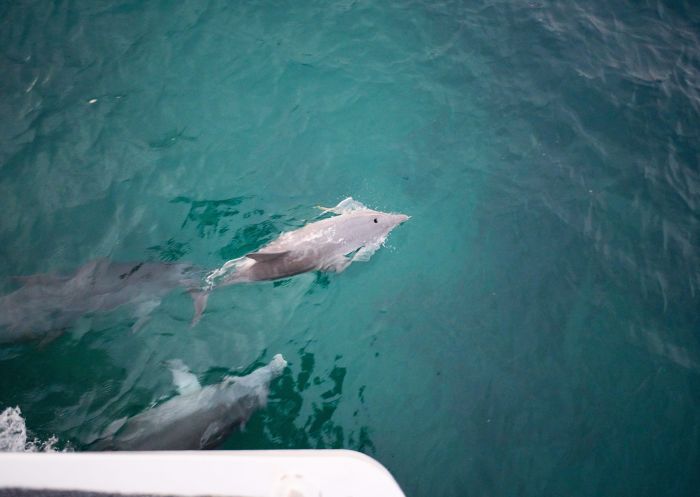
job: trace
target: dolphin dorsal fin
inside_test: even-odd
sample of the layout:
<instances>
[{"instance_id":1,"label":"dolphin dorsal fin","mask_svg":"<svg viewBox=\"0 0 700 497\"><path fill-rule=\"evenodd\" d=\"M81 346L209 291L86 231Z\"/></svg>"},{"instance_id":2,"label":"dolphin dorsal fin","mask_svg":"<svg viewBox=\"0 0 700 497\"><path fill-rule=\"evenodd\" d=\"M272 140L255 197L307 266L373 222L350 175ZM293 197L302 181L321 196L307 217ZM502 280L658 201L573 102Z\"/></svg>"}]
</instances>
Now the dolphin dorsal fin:
<instances>
[{"instance_id":1,"label":"dolphin dorsal fin","mask_svg":"<svg viewBox=\"0 0 700 497\"><path fill-rule=\"evenodd\" d=\"M315 206L323 212L318 216L321 216L327 213L332 213L340 215L348 213L353 211L360 210L366 210L368 209L365 205L360 202L355 200L351 197L348 197L340 202L339 204L334 207Z\"/></svg>"},{"instance_id":2,"label":"dolphin dorsal fin","mask_svg":"<svg viewBox=\"0 0 700 497\"><path fill-rule=\"evenodd\" d=\"M197 378L180 359L175 359L167 362L173 378L173 382L177 389L180 395L185 395L201 389L201 386Z\"/></svg>"},{"instance_id":3,"label":"dolphin dorsal fin","mask_svg":"<svg viewBox=\"0 0 700 497\"><path fill-rule=\"evenodd\" d=\"M281 252L258 252L250 253L245 256L258 262L269 262L289 254L289 251L285 251Z\"/></svg>"}]
</instances>

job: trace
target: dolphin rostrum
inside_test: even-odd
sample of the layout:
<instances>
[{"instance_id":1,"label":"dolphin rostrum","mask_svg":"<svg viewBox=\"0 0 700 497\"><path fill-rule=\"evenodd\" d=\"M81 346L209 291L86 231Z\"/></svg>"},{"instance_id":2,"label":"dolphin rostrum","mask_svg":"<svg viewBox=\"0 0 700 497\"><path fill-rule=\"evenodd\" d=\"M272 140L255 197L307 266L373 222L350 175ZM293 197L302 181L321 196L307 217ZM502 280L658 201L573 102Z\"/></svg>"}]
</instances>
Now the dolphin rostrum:
<instances>
[{"instance_id":1,"label":"dolphin rostrum","mask_svg":"<svg viewBox=\"0 0 700 497\"><path fill-rule=\"evenodd\" d=\"M349 197L332 208L321 208L326 213L333 213L338 215L310 223L299 229L283 233L277 238L257 251L229 261L206 277L205 288L191 292L195 302L195 314L192 324L196 324L204 311L209 292L215 287L247 282L278 279L312 271L341 272L354 261L367 261L382 246L391 230L411 218L403 214L386 213L370 209Z\"/></svg>"},{"instance_id":2,"label":"dolphin rostrum","mask_svg":"<svg viewBox=\"0 0 700 497\"><path fill-rule=\"evenodd\" d=\"M214 448L226 438L236 426L244 424L255 410L266 405L270 382L281 374L287 364L281 354L276 354L270 363L243 377L225 377L221 383L202 387L195 376L178 359L170 362L173 380L180 394L159 405L129 418L122 418L110 424L100 438L89 447L94 450L189 450Z\"/></svg>"},{"instance_id":3,"label":"dolphin rostrum","mask_svg":"<svg viewBox=\"0 0 700 497\"><path fill-rule=\"evenodd\" d=\"M202 274L190 264L150 262L136 263L116 263L103 258L87 263L72 274L67 275L45 274L17 277L24 284L18 289L0 298L0 343L43 337L50 337L71 326L84 315L100 311L110 311L124 305L133 306L137 320L132 328L136 330L145 324L151 311L158 306L164 296L177 287L193 288L200 284Z\"/></svg>"}]
</instances>

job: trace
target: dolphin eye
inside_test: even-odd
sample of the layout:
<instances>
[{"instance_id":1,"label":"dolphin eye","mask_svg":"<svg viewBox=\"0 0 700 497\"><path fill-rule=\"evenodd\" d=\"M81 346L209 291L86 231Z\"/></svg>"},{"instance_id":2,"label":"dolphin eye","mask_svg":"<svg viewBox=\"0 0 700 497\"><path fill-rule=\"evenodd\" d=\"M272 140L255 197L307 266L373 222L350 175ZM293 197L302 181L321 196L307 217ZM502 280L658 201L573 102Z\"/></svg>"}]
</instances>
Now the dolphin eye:
<instances>
[{"instance_id":1,"label":"dolphin eye","mask_svg":"<svg viewBox=\"0 0 700 497\"><path fill-rule=\"evenodd\" d=\"M378 223L378 222L377 218L374 218L374 223Z\"/></svg>"}]
</instances>

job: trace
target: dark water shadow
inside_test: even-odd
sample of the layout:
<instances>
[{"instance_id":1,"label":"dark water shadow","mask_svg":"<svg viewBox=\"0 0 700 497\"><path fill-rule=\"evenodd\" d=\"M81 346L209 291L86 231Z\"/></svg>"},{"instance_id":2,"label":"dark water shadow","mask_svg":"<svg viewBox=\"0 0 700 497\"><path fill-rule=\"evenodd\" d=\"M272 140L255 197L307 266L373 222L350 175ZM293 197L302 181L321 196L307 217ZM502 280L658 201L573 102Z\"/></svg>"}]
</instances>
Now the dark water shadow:
<instances>
[{"instance_id":1,"label":"dark water shadow","mask_svg":"<svg viewBox=\"0 0 700 497\"><path fill-rule=\"evenodd\" d=\"M46 440L55 435L59 441L57 448L67 445L74 449L80 449L80 442L74 437L90 427L89 419L97 411L107 409L112 402L115 392L119 392L127 374L125 369L116 365L104 347L105 338L99 334L88 334L79 339L67 334L48 344L40 346L32 343L11 347L21 353L0 359L0 411L10 407L20 407L31 437ZM102 330L106 335L115 330Z\"/></svg>"},{"instance_id":2,"label":"dark water shadow","mask_svg":"<svg viewBox=\"0 0 700 497\"><path fill-rule=\"evenodd\" d=\"M237 230L230 242L219 250L221 257L226 260L237 258L254 251L267 243L277 236L281 231L272 220L265 220L261 222L247 225Z\"/></svg>"},{"instance_id":3,"label":"dark water shadow","mask_svg":"<svg viewBox=\"0 0 700 497\"><path fill-rule=\"evenodd\" d=\"M171 203L183 203L190 204L190 208L182 225L182 229L190 224L194 224L196 232L200 238L208 238L216 235L220 235L228 231L228 227L222 222L226 219L240 214L240 210L238 206L249 197L236 197L220 200L194 200L183 196L172 199Z\"/></svg>"},{"instance_id":4,"label":"dark water shadow","mask_svg":"<svg viewBox=\"0 0 700 497\"><path fill-rule=\"evenodd\" d=\"M152 246L147 249L148 251L155 252L160 260L166 262L175 262L191 252L191 245L187 242L179 242L172 238L171 238L162 244Z\"/></svg>"},{"instance_id":5,"label":"dark water shadow","mask_svg":"<svg viewBox=\"0 0 700 497\"><path fill-rule=\"evenodd\" d=\"M306 449L343 448L356 450L370 454L376 452L369 427L365 426L347 426L337 420L336 412L342 400L353 393L343 391L347 368L337 364L341 357L337 357L330 371L315 374L317 367L314 354L302 348L299 352L300 361L296 364L291 364L277 380L272 384L267 408L253 415L245 427L231 436L221 448L226 449ZM356 395L363 402L362 387ZM357 417L357 411L352 418L353 425Z\"/></svg>"}]
</instances>

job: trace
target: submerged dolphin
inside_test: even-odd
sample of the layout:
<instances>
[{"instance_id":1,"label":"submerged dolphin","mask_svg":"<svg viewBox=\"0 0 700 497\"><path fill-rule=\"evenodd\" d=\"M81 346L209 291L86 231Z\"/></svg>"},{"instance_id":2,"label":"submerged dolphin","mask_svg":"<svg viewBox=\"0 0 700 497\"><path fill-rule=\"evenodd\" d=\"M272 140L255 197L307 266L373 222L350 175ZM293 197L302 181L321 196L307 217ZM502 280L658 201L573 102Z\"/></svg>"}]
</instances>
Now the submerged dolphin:
<instances>
[{"instance_id":1,"label":"submerged dolphin","mask_svg":"<svg viewBox=\"0 0 700 497\"><path fill-rule=\"evenodd\" d=\"M167 293L178 287L193 288L200 284L201 276L193 266L186 264L172 264L155 262L135 263L117 263L104 259L97 259L79 268L75 273L68 275L43 274L19 277L24 286L0 298L0 343L50 336L68 328L84 315L100 311L110 311L124 305L130 305L134 307L137 320L132 329L137 330L146 322L150 313Z\"/></svg>"},{"instance_id":2,"label":"submerged dolphin","mask_svg":"<svg viewBox=\"0 0 700 497\"><path fill-rule=\"evenodd\" d=\"M227 262L220 268L210 273L206 278L207 285L201 290L192 292L195 303L195 313L193 324L198 322L205 308L209 292L215 287L247 282L278 279L312 271L340 272L347 268L353 261L367 261L384 242L389 233L396 227L411 218L403 214L386 213L369 209L351 198L347 198L332 208L322 208L324 213L329 212L339 215L311 223L299 229L283 233L277 238L257 251Z\"/></svg>"},{"instance_id":3,"label":"submerged dolphin","mask_svg":"<svg viewBox=\"0 0 700 497\"><path fill-rule=\"evenodd\" d=\"M276 354L268 365L262 367L243 377L227 377L218 384L201 387L196 377L179 361L171 361L171 373L180 394L160 405L132 417L118 420L111 424L97 442L89 448L96 450L188 450L213 448L223 441L237 425L244 424L255 410L266 405L270 382L282 373L287 364L281 354Z\"/></svg>"}]
</instances>

